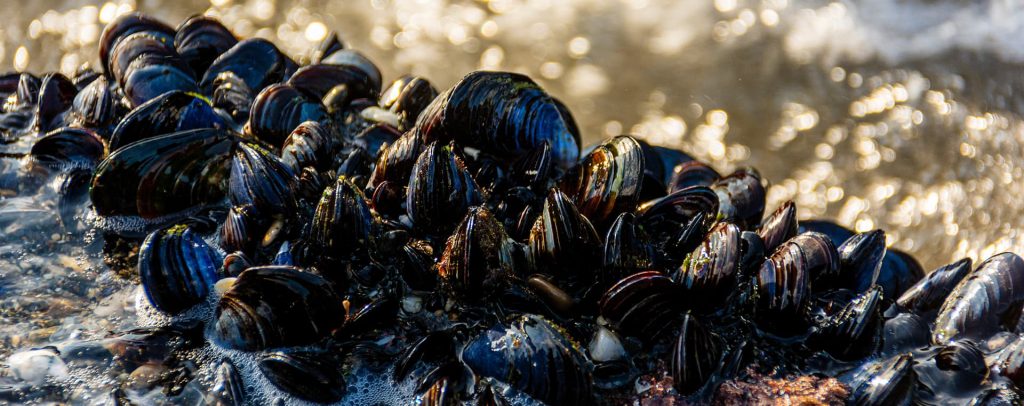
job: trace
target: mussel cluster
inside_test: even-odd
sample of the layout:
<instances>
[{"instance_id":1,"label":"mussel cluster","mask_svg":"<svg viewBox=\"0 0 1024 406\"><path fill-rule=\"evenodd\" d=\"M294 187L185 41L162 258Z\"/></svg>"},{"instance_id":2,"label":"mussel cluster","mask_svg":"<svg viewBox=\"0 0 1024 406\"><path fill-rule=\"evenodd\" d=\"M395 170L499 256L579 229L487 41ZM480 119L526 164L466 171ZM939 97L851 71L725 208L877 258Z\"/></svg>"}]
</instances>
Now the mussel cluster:
<instances>
[{"instance_id":1,"label":"mussel cluster","mask_svg":"<svg viewBox=\"0 0 1024 406\"><path fill-rule=\"evenodd\" d=\"M138 249L138 256L110 263L136 275L149 306L171 317L215 301L217 307L203 329L210 346L259 354L261 376L287 394L317 403L342 400L354 367L387 370L396 382L414 382L420 404L503 404L517 396L557 406L651 402L727 403L762 400L728 398L717 390L723 383L816 376L838 380L828 398L855 404L1021 404L1024 369L1024 260L1012 253L997 254L975 267L968 258L927 273L910 255L888 248L883 230L855 233L827 220L801 221L791 201L766 216L766 180L752 167L723 175L684 153L622 134L585 149L570 110L523 74L475 71L441 93L422 77L404 76L384 88L381 73L366 56L346 48L334 33L299 62L263 39L239 40L213 17L194 16L175 28L142 14L127 14L112 22L100 36L100 72L85 68L70 79L60 74L12 74L0 78L0 91L8 97L0 117L0 135L9 142L34 138L29 157L38 172L62 178L61 196L70 208L87 191L91 208L85 216L61 208L63 227L80 231L83 220L138 226L104 228L111 258ZM227 359L217 367L208 403L243 404L248 396L235 367ZM669 382L655 390L641 382Z\"/></svg>"}]
</instances>

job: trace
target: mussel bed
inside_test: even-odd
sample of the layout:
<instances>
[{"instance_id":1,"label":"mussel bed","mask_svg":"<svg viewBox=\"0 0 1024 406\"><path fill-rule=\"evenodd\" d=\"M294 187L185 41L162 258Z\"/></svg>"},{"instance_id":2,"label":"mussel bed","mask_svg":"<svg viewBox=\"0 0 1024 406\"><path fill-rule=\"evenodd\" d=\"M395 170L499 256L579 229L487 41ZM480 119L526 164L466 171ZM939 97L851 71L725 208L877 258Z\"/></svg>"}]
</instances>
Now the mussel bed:
<instances>
[{"instance_id":1,"label":"mussel bed","mask_svg":"<svg viewBox=\"0 0 1024 406\"><path fill-rule=\"evenodd\" d=\"M130 298L149 324L120 327L101 337L73 334L49 346L20 350L7 357L8 372L0 377L0 401L13 403L196 404L335 403L500 404L726 404L767 402L776 397L817 404L1022 404L1024 394L1024 258L1001 252L975 265L966 258L927 273L911 255L889 247L883 229L857 233L826 219L802 220L792 200L766 212L768 180L749 166L723 174L683 152L622 134L587 148L569 109L524 74L488 71L471 72L451 88L440 92L425 78L405 75L386 86L375 64L331 34L311 53L295 60L264 39L240 39L213 17L193 16L175 28L144 14L125 14L109 24L100 36L100 67L83 67L76 75L15 73L0 76L0 128L6 156L19 158L22 166L1 185L6 223L23 224L26 236L36 232L39 200L56 211L61 233L42 244L69 241L102 252L105 279L139 287Z\"/></svg>"}]
</instances>

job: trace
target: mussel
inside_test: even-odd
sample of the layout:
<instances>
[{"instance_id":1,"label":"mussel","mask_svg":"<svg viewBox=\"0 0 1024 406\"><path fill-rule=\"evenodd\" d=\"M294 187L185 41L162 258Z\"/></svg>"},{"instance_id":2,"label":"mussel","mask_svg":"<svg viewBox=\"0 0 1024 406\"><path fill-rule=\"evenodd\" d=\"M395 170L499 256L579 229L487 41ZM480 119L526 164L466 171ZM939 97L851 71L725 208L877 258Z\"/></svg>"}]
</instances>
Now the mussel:
<instances>
[{"instance_id":1,"label":"mussel","mask_svg":"<svg viewBox=\"0 0 1024 406\"><path fill-rule=\"evenodd\" d=\"M985 339L1000 328L1000 321L1006 312L1019 309L1024 298L1024 260L1012 253L1002 253L993 256L981 263L978 268L959 283L943 304L938 314L933 332L933 341L937 344L944 344L961 337L981 339Z\"/></svg>"},{"instance_id":2,"label":"mussel","mask_svg":"<svg viewBox=\"0 0 1024 406\"><path fill-rule=\"evenodd\" d=\"M324 403L335 402L341 399L346 392L345 382L340 362L335 355L325 350L303 350L289 349L272 352L263 356L259 363L259 369L271 383L284 391L302 399Z\"/></svg>"},{"instance_id":3,"label":"mussel","mask_svg":"<svg viewBox=\"0 0 1024 406\"><path fill-rule=\"evenodd\" d=\"M550 404L577 405L593 403L592 379L580 346L573 340L565 335L565 331L544 318L534 315L525 315L517 318L510 323L497 325L471 340L462 352L462 358L475 374L500 380L524 392L537 399Z\"/></svg>"},{"instance_id":4,"label":"mussel","mask_svg":"<svg viewBox=\"0 0 1024 406\"><path fill-rule=\"evenodd\" d=\"M302 123L309 121L321 121L327 119L327 114L319 100L311 98L294 87L286 84L274 84L266 88L257 95L249 113L248 130L254 137L276 149L281 148L288 135Z\"/></svg>"},{"instance_id":5,"label":"mussel","mask_svg":"<svg viewBox=\"0 0 1024 406\"><path fill-rule=\"evenodd\" d=\"M181 212L189 209L218 203L224 198L229 176L231 153L236 142L231 135L217 130L205 129L162 135L134 143L111 154L98 165L93 176L90 197L98 215L126 215L154 218Z\"/></svg>"},{"instance_id":6,"label":"mussel","mask_svg":"<svg viewBox=\"0 0 1024 406\"><path fill-rule=\"evenodd\" d=\"M422 113L416 125L416 130L424 142L455 140L464 146L478 148L487 153L502 157L516 157L541 146L543 142L548 142L551 147L553 161L562 169L567 169L574 165L579 157L579 147L577 139L558 105L528 77L512 73L480 71L469 74L451 89L436 98Z\"/></svg>"},{"instance_id":7,"label":"mussel","mask_svg":"<svg viewBox=\"0 0 1024 406\"><path fill-rule=\"evenodd\" d=\"M687 293L687 298L693 307L706 310L719 308L736 288L737 275L739 271L741 253L740 232L738 226L726 222L722 222L709 232L707 236L697 249L688 256L686 260L673 276Z\"/></svg>"},{"instance_id":8,"label":"mussel","mask_svg":"<svg viewBox=\"0 0 1024 406\"><path fill-rule=\"evenodd\" d=\"M177 313L200 302L211 290L212 286L220 276L220 266L223 260L218 252L209 245L186 225L178 225L150 233L139 249L138 270L144 291L150 303L159 310L168 313Z\"/></svg>"},{"instance_id":9,"label":"mussel","mask_svg":"<svg viewBox=\"0 0 1024 406\"><path fill-rule=\"evenodd\" d=\"M723 353L718 336L708 330L691 314L687 313L684 317L673 350L670 362L670 369L676 389L684 394L691 394L708 382L720 363Z\"/></svg>"},{"instance_id":10,"label":"mussel","mask_svg":"<svg viewBox=\"0 0 1024 406\"><path fill-rule=\"evenodd\" d=\"M473 207L468 213L454 233L448 240L445 249L437 266L437 271L443 286L452 293L465 298L479 298L488 297L487 292L499 287L511 276L514 270L512 244L501 225L485 207Z\"/></svg>"},{"instance_id":11,"label":"mussel","mask_svg":"<svg viewBox=\"0 0 1024 406\"><path fill-rule=\"evenodd\" d=\"M934 315L952 291L972 270L972 262L970 258L965 258L937 269L904 292L896 301L902 308L920 315Z\"/></svg>"},{"instance_id":12,"label":"mussel","mask_svg":"<svg viewBox=\"0 0 1024 406\"><path fill-rule=\"evenodd\" d=\"M409 180L406 198L406 207L407 213L415 228L426 234L435 235L446 235L464 216L471 206L479 205L483 200L481 192L453 146L434 143L427 146L417 159L412 169L413 175Z\"/></svg>"},{"instance_id":13,"label":"mussel","mask_svg":"<svg viewBox=\"0 0 1024 406\"><path fill-rule=\"evenodd\" d=\"M214 335L218 343L229 348L250 351L276 347L311 344L325 337L335 328L342 324L346 313L341 299L328 281L320 276L293 267L267 266L250 268L242 272L234 283L219 301L215 316Z\"/></svg>"},{"instance_id":14,"label":"mussel","mask_svg":"<svg viewBox=\"0 0 1024 406\"><path fill-rule=\"evenodd\" d=\"M639 202L644 179L645 159L641 144L631 136L618 136L599 146L585 158L578 168L579 172L575 180L570 176L565 182L564 188L567 194L574 196L574 202L580 212L594 223L603 224L612 220L620 213L633 210Z\"/></svg>"},{"instance_id":15,"label":"mussel","mask_svg":"<svg viewBox=\"0 0 1024 406\"><path fill-rule=\"evenodd\" d=\"M529 243L534 260L538 268L558 277L570 279L579 279L585 282L592 280L596 276L593 267L596 263L595 258L602 245L600 238L588 219L578 212L574 206L562 192L553 188L548 194L541 211L529 233Z\"/></svg>"},{"instance_id":16,"label":"mussel","mask_svg":"<svg viewBox=\"0 0 1024 406\"><path fill-rule=\"evenodd\" d=\"M371 210L365 197L360 189L344 176L340 176L333 185L324 190L312 220L309 236L311 242L323 250L325 255L342 260L348 260L353 255L371 248L380 231L380 221Z\"/></svg>"}]
</instances>

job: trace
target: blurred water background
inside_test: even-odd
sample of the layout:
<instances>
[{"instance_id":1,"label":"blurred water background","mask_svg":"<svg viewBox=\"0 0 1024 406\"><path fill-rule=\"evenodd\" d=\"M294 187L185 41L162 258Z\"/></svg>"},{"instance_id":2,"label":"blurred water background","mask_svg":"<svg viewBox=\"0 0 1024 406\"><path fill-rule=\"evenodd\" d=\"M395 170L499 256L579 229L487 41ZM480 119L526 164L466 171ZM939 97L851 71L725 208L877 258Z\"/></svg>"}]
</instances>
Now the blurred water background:
<instances>
[{"instance_id":1,"label":"blurred water background","mask_svg":"<svg viewBox=\"0 0 1024 406\"><path fill-rule=\"evenodd\" d=\"M1024 3L1013 0L876 0L847 1L787 0L504 0L482 1L410 0L141 0L137 1L37 0L5 2L0 20L0 70L61 71L69 75L83 63L96 64L96 41L104 25L123 12L144 11L174 26L191 14L204 13L219 17L238 37L264 36L298 59L331 31L337 31L349 47L365 52L383 70L386 82L407 73L424 76L442 90L475 68L526 72L571 108L588 142L623 133L635 134L654 144L678 147L725 173L745 164L757 167L770 183L768 210L789 199L796 201L800 218L831 218L858 231L885 228L891 246L911 252L928 270L967 255L979 260L1006 249L1024 253L1020 230L1024 222ZM0 352L86 331L101 332L129 324L134 292L107 274L97 260L73 250L27 250L9 239L0 246L0 315L8 327L0 329ZM0 221L6 232L31 218L22 213L20 221Z\"/></svg>"}]
</instances>

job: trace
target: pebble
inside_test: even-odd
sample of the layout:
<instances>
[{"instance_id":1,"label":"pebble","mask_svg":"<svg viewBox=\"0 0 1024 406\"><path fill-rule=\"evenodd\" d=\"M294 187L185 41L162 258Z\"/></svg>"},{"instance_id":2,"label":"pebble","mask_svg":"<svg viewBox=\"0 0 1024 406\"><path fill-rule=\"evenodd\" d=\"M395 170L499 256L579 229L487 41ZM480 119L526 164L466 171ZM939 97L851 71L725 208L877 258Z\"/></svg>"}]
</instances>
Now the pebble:
<instances>
[{"instance_id":1,"label":"pebble","mask_svg":"<svg viewBox=\"0 0 1024 406\"><path fill-rule=\"evenodd\" d=\"M61 379L68 375L68 368L60 357L56 350L49 348L43 348L14 353L8 358L7 363L13 375L17 378L26 382L34 384L40 384L45 382L47 378Z\"/></svg>"},{"instance_id":2,"label":"pebble","mask_svg":"<svg viewBox=\"0 0 1024 406\"><path fill-rule=\"evenodd\" d=\"M606 362L621 359L626 356L626 352L620 340L616 334L607 328L602 326L598 330L588 348L593 361L600 362Z\"/></svg>"}]
</instances>

